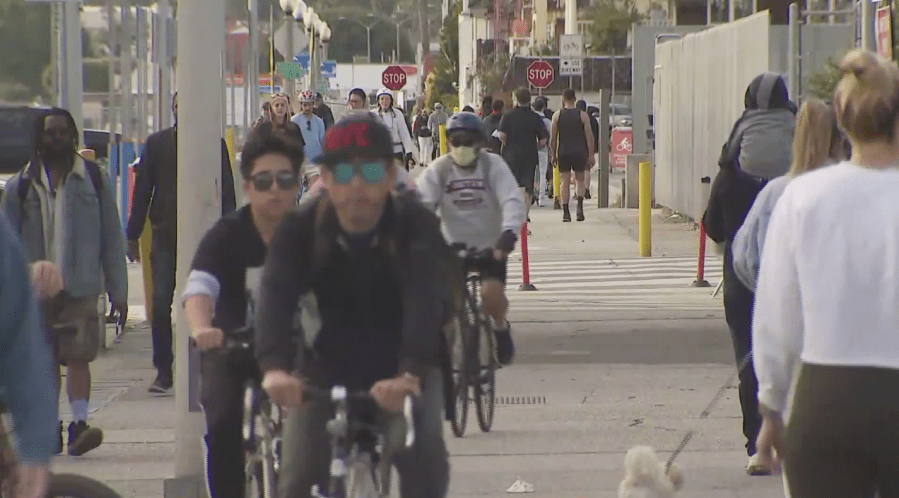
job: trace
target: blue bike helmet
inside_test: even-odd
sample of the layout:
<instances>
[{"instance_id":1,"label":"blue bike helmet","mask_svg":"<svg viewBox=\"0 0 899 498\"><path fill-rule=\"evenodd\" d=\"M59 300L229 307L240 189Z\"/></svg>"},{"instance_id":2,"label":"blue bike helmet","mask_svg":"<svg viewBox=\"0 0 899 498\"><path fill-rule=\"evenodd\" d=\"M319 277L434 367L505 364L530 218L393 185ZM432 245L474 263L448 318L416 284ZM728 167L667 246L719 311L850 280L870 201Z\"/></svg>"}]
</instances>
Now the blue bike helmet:
<instances>
[{"instance_id":1,"label":"blue bike helmet","mask_svg":"<svg viewBox=\"0 0 899 498\"><path fill-rule=\"evenodd\" d=\"M477 115L471 112L460 112L451 117L448 122L446 128L446 135L449 137L456 133L465 132L484 138L486 134L481 120Z\"/></svg>"}]
</instances>

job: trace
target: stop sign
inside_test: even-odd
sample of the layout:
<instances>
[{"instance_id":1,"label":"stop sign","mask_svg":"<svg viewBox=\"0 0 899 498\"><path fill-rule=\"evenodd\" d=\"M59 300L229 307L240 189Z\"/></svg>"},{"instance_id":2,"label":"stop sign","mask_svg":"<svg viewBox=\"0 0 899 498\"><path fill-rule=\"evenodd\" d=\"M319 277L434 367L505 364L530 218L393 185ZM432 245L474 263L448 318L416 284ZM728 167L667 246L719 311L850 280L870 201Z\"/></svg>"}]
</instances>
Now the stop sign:
<instances>
[{"instance_id":1,"label":"stop sign","mask_svg":"<svg viewBox=\"0 0 899 498\"><path fill-rule=\"evenodd\" d=\"M527 80L530 85L542 89L548 87L552 82L554 78L554 71L552 67L548 62L541 60L537 60L530 64L527 69Z\"/></svg>"},{"instance_id":2,"label":"stop sign","mask_svg":"<svg viewBox=\"0 0 899 498\"><path fill-rule=\"evenodd\" d=\"M384 87L390 90L395 91L402 89L405 85L407 81L407 76L405 70L400 66L394 65L386 68L382 74L382 83Z\"/></svg>"}]
</instances>

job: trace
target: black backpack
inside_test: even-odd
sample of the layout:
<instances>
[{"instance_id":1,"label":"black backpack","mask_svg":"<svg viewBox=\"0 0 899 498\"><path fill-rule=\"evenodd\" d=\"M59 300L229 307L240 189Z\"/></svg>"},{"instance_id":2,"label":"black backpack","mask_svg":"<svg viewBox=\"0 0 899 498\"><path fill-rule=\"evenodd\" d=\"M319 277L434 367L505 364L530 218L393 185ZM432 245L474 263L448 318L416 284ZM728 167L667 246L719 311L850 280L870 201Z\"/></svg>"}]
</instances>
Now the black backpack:
<instances>
[{"instance_id":1,"label":"black backpack","mask_svg":"<svg viewBox=\"0 0 899 498\"><path fill-rule=\"evenodd\" d=\"M32 185L34 176L33 167L33 163L30 163L22 170L18 186L19 206L20 213L24 213L24 204L29 189ZM100 167L97 163L84 159L85 168L97 195L98 200L102 211L102 202L103 182L101 176L102 173Z\"/></svg>"}]
</instances>

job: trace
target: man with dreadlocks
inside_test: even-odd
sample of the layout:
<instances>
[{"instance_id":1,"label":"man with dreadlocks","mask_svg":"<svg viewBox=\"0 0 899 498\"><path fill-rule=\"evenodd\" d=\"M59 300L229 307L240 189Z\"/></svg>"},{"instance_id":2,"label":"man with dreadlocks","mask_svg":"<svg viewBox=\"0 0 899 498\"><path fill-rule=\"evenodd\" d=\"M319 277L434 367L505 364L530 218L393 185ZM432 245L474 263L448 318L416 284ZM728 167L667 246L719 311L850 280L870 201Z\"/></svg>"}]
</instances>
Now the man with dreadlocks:
<instances>
[{"instance_id":1,"label":"man with dreadlocks","mask_svg":"<svg viewBox=\"0 0 899 498\"><path fill-rule=\"evenodd\" d=\"M58 285L42 285L44 321L57 363L67 366L67 391L73 418L68 427L68 455L79 456L102 444L103 432L87 425L89 395L91 386L89 363L95 359L100 349L100 320L97 309L98 298L105 288L111 297L113 309L119 312L123 322L127 314L127 277L124 240L111 178L95 163L84 159L76 153L78 134L75 121L66 109L53 108L36 119L33 131L35 147L30 162L7 182L2 208L21 238L37 284L42 280L55 280ZM60 421L58 453L62 451L62 425ZM59 367L55 366L56 388L60 386Z\"/></svg>"}]
</instances>

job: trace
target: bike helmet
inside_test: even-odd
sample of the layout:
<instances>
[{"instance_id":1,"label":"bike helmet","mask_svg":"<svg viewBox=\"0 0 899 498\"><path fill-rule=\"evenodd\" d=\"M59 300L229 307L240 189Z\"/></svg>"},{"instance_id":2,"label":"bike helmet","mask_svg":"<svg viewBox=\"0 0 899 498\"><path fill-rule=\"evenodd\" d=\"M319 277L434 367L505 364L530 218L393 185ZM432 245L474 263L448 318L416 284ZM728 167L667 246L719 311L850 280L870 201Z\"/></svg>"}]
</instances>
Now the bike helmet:
<instances>
[{"instance_id":1,"label":"bike helmet","mask_svg":"<svg viewBox=\"0 0 899 498\"><path fill-rule=\"evenodd\" d=\"M447 122L446 131L447 138L457 133L464 132L468 132L481 138L485 138L485 133L481 119L475 114L471 112L460 112L451 117Z\"/></svg>"},{"instance_id":2,"label":"bike helmet","mask_svg":"<svg viewBox=\"0 0 899 498\"><path fill-rule=\"evenodd\" d=\"M315 99L315 92L307 89L300 92L299 97L299 102L304 103L314 103Z\"/></svg>"}]
</instances>

